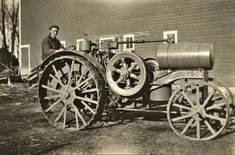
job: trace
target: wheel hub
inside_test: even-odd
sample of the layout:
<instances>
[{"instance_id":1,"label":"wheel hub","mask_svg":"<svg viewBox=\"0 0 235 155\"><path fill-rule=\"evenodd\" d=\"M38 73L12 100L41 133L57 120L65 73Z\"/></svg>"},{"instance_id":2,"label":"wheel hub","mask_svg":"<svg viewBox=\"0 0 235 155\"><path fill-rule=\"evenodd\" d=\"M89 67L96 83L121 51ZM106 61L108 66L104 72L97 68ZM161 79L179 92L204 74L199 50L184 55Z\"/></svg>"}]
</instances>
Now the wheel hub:
<instances>
[{"instance_id":1,"label":"wheel hub","mask_svg":"<svg viewBox=\"0 0 235 155\"><path fill-rule=\"evenodd\" d=\"M199 105L196 105L191 108L191 112L195 119L196 118L197 119L204 118L206 114L206 112L203 106Z\"/></svg>"},{"instance_id":2,"label":"wheel hub","mask_svg":"<svg viewBox=\"0 0 235 155\"><path fill-rule=\"evenodd\" d=\"M130 74L128 70L124 68L122 68L121 71L121 76L126 79L130 76Z\"/></svg>"},{"instance_id":3,"label":"wheel hub","mask_svg":"<svg viewBox=\"0 0 235 155\"><path fill-rule=\"evenodd\" d=\"M73 102L76 97L75 91L72 87L68 87L66 90L66 88L60 92L62 92L62 94L64 103L70 104L73 103Z\"/></svg>"}]
</instances>

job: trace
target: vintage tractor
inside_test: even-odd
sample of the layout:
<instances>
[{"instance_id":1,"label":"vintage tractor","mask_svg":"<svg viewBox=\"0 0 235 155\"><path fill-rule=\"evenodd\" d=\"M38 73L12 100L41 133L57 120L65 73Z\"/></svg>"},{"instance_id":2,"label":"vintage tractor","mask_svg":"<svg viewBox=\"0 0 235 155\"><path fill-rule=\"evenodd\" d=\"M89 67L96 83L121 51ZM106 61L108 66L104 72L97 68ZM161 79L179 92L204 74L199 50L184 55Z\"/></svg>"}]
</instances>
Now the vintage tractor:
<instances>
[{"instance_id":1,"label":"vintage tractor","mask_svg":"<svg viewBox=\"0 0 235 155\"><path fill-rule=\"evenodd\" d=\"M154 112L158 106L159 101L168 101L165 111L169 123L174 132L181 137L192 140L209 140L214 138L221 133L230 121L230 116L233 112L232 97L230 91L223 85L208 76L208 70L212 70L214 63L213 45L209 43L184 43L172 44L167 40L146 41L116 42L108 42L102 50L97 45L88 40L84 40L80 45L80 51L69 49L54 53L47 58L42 64L40 78L38 85L39 100L44 114L51 124L59 128L64 129L81 130L91 127L93 123L101 120L104 112L124 110L146 112ZM120 44L141 43L150 43L153 42L160 42L157 51L152 58L143 59L135 51L114 53L111 49L118 49Z\"/></svg>"}]
</instances>

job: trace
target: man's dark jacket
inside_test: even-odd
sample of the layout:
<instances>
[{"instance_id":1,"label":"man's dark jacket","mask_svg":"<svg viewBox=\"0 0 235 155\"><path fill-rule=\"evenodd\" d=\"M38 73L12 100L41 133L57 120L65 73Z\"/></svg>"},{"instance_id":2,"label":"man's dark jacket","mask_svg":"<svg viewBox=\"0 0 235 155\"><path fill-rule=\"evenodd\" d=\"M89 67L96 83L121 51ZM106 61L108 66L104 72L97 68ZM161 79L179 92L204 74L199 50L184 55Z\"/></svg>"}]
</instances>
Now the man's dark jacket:
<instances>
[{"instance_id":1,"label":"man's dark jacket","mask_svg":"<svg viewBox=\"0 0 235 155\"><path fill-rule=\"evenodd\" d=\"M42 44L42 58L43 60L49 55L57 50L62 49L60 48L64 48L63 46L57 38L52 38L48 35L47 37L43 39Z\"/></svg>"}]
</instances>

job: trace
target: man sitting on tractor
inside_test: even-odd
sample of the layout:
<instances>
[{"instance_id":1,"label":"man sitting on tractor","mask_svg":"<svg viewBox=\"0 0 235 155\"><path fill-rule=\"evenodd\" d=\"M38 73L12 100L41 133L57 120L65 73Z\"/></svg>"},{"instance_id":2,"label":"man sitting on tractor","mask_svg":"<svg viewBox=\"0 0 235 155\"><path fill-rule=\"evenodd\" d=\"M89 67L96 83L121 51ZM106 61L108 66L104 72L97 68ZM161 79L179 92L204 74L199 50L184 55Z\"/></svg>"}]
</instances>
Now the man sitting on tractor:
<instances>
[{"instance_id":1,"label":"man sitting on tractor","mask_svg":"<svg viewBox=\"0 0 235 155\"><path fill-rule=\"evenodd\" d=\"M43 39L42 44L42 59L44 60L46 57L55 52L58 51L62 50L64 48L63 46L57 38L56 36L57 36L59 30L59 26L55 25L51 25L49 28L49 35L45 38Z\"/></svg>"}]
</instances>

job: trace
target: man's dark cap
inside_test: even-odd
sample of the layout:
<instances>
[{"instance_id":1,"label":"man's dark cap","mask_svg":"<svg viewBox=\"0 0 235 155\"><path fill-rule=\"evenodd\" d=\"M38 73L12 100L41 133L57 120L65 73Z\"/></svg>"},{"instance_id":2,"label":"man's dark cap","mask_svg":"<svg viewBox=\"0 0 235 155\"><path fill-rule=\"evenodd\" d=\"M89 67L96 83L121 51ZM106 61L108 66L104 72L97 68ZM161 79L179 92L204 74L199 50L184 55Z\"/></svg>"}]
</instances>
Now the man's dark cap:
<instances>
[{"instance_id":1,"label":"man's dark cap","mask_svg":"<svg viewBox=\"0 0 235 155\"><path fill-rule=\"evenodd\" d=\"M57 28L59 31L59 26L55 25L51 25L49 28L50 31L52 28Z\"/></svg>"}]
</instances>

